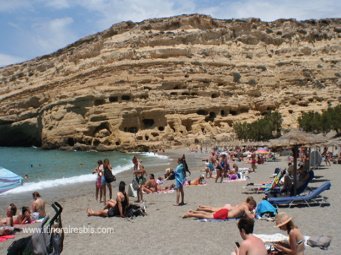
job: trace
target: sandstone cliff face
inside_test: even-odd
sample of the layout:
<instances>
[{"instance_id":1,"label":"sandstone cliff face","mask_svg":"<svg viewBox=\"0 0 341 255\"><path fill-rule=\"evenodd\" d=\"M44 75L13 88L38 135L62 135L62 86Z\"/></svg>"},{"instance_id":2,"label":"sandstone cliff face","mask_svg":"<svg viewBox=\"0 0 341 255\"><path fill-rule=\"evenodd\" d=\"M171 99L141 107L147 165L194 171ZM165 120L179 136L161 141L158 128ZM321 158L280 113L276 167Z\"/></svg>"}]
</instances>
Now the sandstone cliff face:
<instances>
[{"instance_id":1,"label":"sandstone cliff face","mask_svg":"<svg viewBox=\"0 0 341 255\"><path fill-rule=\"evenodd\" d=\"M204 15L185 15L171 18L147 20L140 23L124 22L114 25L108 30L80 40L52 54L0 69L0 145L37 145L45 148L113 150L130 150L155 148L170 145L188 144L209 139L225 140L234 135L232 126L235 121L253 121L269 110L278 110L284 116L284 128L295 127L299 116L304 111L325 109L328 104L337 105L341 100L341 19L310 20L301 22L293 20L279 20L272 22L262 22L258 19L240 20L218 20Z\"/></svg>"}]
</instances>

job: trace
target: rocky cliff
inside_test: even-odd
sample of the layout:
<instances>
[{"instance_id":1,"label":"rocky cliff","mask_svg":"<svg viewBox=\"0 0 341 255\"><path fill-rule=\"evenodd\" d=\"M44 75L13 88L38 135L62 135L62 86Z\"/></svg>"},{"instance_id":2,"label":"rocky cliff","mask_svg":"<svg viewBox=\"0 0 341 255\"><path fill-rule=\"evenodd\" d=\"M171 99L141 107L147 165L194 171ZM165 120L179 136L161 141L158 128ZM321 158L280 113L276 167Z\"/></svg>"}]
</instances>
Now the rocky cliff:
<instances>
[{"instance_id":1,"label":"rocky cliff","mask_svg":"<svg viewBox=\"0 0 341 255\"><path fill-rule=\"evenodd\" d=\"M303 111L326 109L328 104L335 105L341 102L341 19L308 20L300 22L295 20L277 20L273 22L263 22L257 19L237 20L220 20L202 15L185 15L169 18L146 20L140 23L122 22L102 32L82 39L52 54L0 69L0 145L20 146L25 145L36 145L45 148L113 150L126 150L147 149L170 145L197 143L208 139L226 140L234 134L232 126L235 121L253 121L269 110L279 110L284 118L284 128L297 127L297 119Z\"/></svg>"}]
</instances>

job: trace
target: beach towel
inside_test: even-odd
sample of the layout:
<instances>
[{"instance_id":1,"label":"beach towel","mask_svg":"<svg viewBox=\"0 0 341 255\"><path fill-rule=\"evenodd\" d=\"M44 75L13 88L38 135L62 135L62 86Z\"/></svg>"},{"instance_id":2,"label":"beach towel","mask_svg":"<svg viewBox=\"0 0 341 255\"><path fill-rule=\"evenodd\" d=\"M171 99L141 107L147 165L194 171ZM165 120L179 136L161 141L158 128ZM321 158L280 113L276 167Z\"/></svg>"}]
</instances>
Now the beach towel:
<instances>
[{"instance_id":1,"label":"beach towel","mask_svg":"<svg viewBox=\"0 0 341 255\"><path fill-rule=\"evenodd\" d=\"M175 172L175 185L177 189L182 187L184 185L185 181L184 171L184 167L182 163L181 163L176 167Z\"/></svg>"},{"instance_id":2,"label":"beach towel","mask_svg":"<svg viewBox=\"0 0 341 255\"><path fill-rule=\"evenodd\" d=\"M173 189L168 190L159 191L156 193L161 194L173 193L176 191Z\"/></svg>"},{"instance_id":3,"label":"beach towel","mask_svg":"<svg viewBox=\"0 0 341 255\"><path fill-rule=\"evenodd\" d=\"M234 220L239 220L239 218L230 218L226 219L195 219L196 221L203 222L222 222Z\"/></svg>"},{"instance_id":4,"label":"beach towel","mask_svg":"<svg viewBox=\"0 0 341 255\"><path fill-rule=\"evenodd\" d=\"M234 183L246 181L246 179L239 179L231 180L229 179L225 179L224 178L223 183Z\"/></svg>"},{"instance_id":5,"label":"beach towel","mask_svg":"<svg viewBox=\"0 0 341 255\"><path fill-rule=\"evenodd\" d=\"M254 236L258 237L260 239L265 243L269 243L284 242L288 242L289 239L288 236L284 235L280 233L275 233L277 234L254 234ZM310 236L304 236L305 243L304 241L305 246L307 246L307 241L309 240Z\"/></svg>"},{"instance_id":6,"label":"beach towel","mask_svg":"<svg viewBox=\"0 0 341 255\"><path fill-rule=\"evenodd\" d=\"M3 242L8 241L6 240L11 239L15 238L15 235L2 235L4 236L0 236L0 243Z\"/></svg>"}]
</instances>

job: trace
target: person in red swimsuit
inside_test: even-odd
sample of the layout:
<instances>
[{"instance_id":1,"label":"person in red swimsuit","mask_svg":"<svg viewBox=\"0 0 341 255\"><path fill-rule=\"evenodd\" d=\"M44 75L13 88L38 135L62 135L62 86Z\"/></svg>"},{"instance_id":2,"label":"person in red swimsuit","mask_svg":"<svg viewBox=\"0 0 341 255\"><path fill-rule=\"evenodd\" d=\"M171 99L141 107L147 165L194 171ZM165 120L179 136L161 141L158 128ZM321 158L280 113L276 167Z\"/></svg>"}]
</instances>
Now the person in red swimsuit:
<instances>
[{"instance_id":1,"label":"person in red swimsuit","mask_svg":"<svg viewBox=\"0 0 341 255\"><path fill-rule=\"evenodd\" d=\"M187 218L192 217L202 219L220 219L224 220L224 219L245 217L253 219L255 217L252 211L256 208L257 203L256 202L252 197L248 197L246 201L234 206L218 208L216 208L213 210L203 210L205 209L199 207L198 209L194 211L192 210L188 211L183 217L183 218Z\"/></svg>"}]
</instances>

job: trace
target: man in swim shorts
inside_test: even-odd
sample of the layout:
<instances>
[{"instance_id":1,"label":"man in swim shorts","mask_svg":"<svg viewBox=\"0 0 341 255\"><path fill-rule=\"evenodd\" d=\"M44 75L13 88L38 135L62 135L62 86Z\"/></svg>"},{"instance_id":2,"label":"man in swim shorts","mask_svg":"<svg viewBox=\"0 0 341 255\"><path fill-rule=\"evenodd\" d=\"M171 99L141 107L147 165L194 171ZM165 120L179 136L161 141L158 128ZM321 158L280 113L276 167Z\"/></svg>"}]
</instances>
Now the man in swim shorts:
<instances>
[{"instance_id":1,"label":"man in swim shorts","mask_svg":"<svg viewBox=\"0 0 341 255\"><path fill-rule=\"evenodd\" d=\"M215 210L204 209L199 206L199 208L195 211L191 210L184 215L183 218L187 218L192 217L200 219L221 219L238 218L245 217L253 219L255 217L252 211L256 208L256 202L252 197L248 197L246 201L239 204L235 206L232 206L228 208L225 207L221 208L212 208Z\"/></svg>"}]
</instances>

